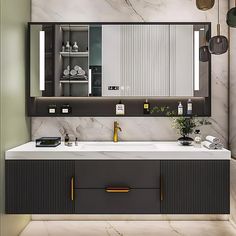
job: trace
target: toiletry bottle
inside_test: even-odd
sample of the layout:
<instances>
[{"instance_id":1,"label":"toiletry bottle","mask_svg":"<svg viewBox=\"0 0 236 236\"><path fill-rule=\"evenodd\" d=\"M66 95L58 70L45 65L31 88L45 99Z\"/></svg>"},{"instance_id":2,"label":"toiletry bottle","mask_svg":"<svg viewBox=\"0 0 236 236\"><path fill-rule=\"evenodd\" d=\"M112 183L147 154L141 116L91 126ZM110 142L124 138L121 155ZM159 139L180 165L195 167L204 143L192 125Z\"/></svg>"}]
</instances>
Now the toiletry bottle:
<instances>
[{"instance_id":1,"label":"toiletry bottle","mask_svg":"<svg viewBox=\"0 0 236 236\"><path fill-rule=\"evenodd\" d=\"M150 104L147 99L146 100L143 105L143 113L146 114L150 114Z\"/></svg>"},{"instance_id":2,"label":"toiletry bottle","mask_svg":"<svg viewBox=\"0 0 236 236\"><path fill-rule=\"evenodd\" d=\"M77 42L74 42L72 50L74 52L78 52L79 51L78 47Z\"/></svg>"},{"instance_id":3,"label":"toiletry bottle","mask_svg":"<svg viewBox=\"0 0 236 236\"><path fill-rule=\"evenodd\" d=\"M65 145L66 146L68 146L69 140L69 135L67 133L65 136L65 141L64 139Z\"/></svg>"},{"instance_id":4,"label":"toiletry bottle","mask_svg":"<svg viewBox=\"0 0 236 236\"><path fill-rule=\"evenodd\" d=\"M187 115L192 115L192 103L191 99L188 99L187 106Z\"/></svg>"},{"instance_id":5,"label":"toiletry bottle","mask_svg":"<svg viewBox=\"0 0 236 236\"><path fill-rule=\"evenodd\" d=\"M183 115L183 106L181 102L179 102L178 109L178 115L181 115L179 116Z\"/></svg>"},{"instance_id":6,"label":"toiletry bottle","mask_svg":"<svg viewBox=\"0 0 236 236\"><path fill-rule=\"evenodd\" d=\"M75 146L78 146L78 138L76 136L75 142Z\"/></svg>"},{"instance_id":7,"label":"toiletry bottle","mask_svg":"<svg viewBox=\"0 0 236 236\"><path fill-rule=\"evenodd\" d=\"M63 41L62 46L62 47L61 51L64 52L65 52L65 46Z\"/></svg>"},{"instance_id":8,"label":"toiletry bottle","mask_svg":"<svg viewBox=\"0 0 236 236\"><path fill-rule=\"evenodd\" d=\"M65 50L66 52L70 52L71 46L70 47L70 42L68 40L66 43Z\"/></svg>"},{"instance_id":9,"label":"toiletry bottle","mask_svg":"<svg viewBox=\"0 0 236 236\"><path fill-rule=\"evenodd\" d=\"M194 146L200 148L201 146L202 138L201 137L200 130L198 129L196 129L194 133L195 133L194 144Z\"/></svg>"},{"instance_id":10,"label":"toiletry bottle","mask_svg":"<svg viewBox=\"0 0 236 236\"><path fill-rule=\"evenodd\" d=\"M122 103L120 100L118 104L116 104L116 115L125 115L125 105L123 104Z\"/></svg>"}]
</instances>

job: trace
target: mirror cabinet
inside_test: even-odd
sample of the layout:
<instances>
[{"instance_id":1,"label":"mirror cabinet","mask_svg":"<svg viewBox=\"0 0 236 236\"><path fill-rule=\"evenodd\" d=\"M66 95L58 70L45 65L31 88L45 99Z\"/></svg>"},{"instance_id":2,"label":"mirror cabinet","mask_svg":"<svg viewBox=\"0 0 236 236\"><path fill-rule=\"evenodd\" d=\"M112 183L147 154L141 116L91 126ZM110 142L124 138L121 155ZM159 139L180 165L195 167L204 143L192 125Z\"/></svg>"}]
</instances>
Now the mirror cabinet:
<instances>
[{"instance_id":1,"label":"mirror cabinet","mask_svg":"<svg viewBox=\"0 0 236 236\"><path fill-rule=\"evenodd\" d=\"M210 96L211 56L204 57L202 49L207 46L211 31L211 23L97 23L42 23L34 22L29 24L29 53L30 67L28 85L28 112L30 116L61 116L60 108L68 105L71 109L67 115L82 116L115 116L114 107L120 100L129 106L126 115L131 116L143 116L142 104L147 98L153 107L157 105L163 106L167 105L176 109L179 101L185 102L190 97L193 102L195 114L201 116L210 116ZM47 109L51 106L57 107L57 112L49 114Z\"/></svg>"}]
</instances>

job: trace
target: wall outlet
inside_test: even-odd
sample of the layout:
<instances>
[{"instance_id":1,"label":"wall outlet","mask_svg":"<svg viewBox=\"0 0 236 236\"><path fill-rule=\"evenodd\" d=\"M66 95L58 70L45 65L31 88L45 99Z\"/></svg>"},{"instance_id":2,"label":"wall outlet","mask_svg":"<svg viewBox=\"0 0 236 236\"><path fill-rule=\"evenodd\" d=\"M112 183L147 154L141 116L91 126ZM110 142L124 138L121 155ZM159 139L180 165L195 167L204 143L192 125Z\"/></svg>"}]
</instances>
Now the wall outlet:
<instances>
[{"instance_id":1,"label":"wall outlet","mask_svg":"<svg viewBox=\"0 0 236 236\"><path fill-rule=\"evenodd\" d=\"M51 114L56 114L56 105L49 105L48 109L48 113Z\"/></svg>"},{"instance_id":2,"label":"wall outlet","mask_svg":"<svg viewBox=\"0 0 236 236\"><path fill-rule=\"evenodd\" d=\"M72 110L72 108L68 105L63 105L61 108L61 113L64 114L70 114Z\"/></svg>"}]
</instances>

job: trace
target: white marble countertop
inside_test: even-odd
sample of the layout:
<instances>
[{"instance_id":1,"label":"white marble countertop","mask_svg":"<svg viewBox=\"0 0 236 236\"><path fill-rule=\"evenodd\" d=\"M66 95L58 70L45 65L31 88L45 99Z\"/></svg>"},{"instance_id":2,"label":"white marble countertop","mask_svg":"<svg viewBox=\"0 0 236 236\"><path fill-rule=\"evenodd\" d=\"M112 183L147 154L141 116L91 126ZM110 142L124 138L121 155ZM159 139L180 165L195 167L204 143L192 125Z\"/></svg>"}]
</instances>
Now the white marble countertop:
<instances>
[{"instance_id":1,"label":"white marble countertop","mask_svg":"<svg viewBox=\"0 0 236 236\"><path fill-rule=\"evenodd\" d=\"M79 142L78 146L74 146L74 142L72 147L65 146L64 143L56 147L36 147L34 142L29 142L14 148L7 151L5 155L5 160L77 160L75 159L82 160L141 160L139 159L148 160L188 160L231 160L231 153L228 149L216 150L209 150L205 147L197 148L193 146L184 146L180 145L176 142L120 142L116 143L110 142Z\"/></svg>"}]
</instances>

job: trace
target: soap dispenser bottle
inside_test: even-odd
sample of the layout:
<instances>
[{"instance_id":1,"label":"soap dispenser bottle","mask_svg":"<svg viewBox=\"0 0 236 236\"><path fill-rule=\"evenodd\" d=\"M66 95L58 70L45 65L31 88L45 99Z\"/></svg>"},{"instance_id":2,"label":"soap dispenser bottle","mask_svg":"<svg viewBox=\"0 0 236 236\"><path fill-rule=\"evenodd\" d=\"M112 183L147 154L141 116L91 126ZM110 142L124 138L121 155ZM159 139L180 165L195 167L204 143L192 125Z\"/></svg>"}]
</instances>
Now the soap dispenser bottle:
<instances>
[{"instance_id":1,"label":"soap dispenser bottle","mask_svg":"<svg viewBox=\"0 0 236 236\"><path fill-rule=\"evenodd\" d=\"M194 146L200 148L201 147L202 137L201 139L201 134L199 129L196 129L194 133L195 133L194 144Z\"/></svg>"},{"instance_id":2,"label":"soap dispenser bottle","mask_svg":"<svg viewBox=\"0 0 236 236\"><path fill-rule=\"evenodd\" d=\"M147 99L146 100L143 105L143 113L146 114L150 114L150 104Z\"/></svg>"},{"instance_id":3,"label":"soap dispenser bottle","mask_svg":"<svg viewBox=\"0 0 236 236\"><path fill-rule=\"evenodd\" d=\"M179 102L178 109L178 115L181 116L183 115L183 106L181 102Z\"/></svg>"},{"instance_id":4,"label":"soap dispenser bottle","mask_svg":"<svg viewBox=\"0 0 236 236\"><path fill-rule=\"evenodd\" d=\"M188 99L187 106L187 115L192 115L192 103L191 99Z\"/></svg>"},{"instance_id":5,"label":"soap dispenser bottle","mask_svg":"<svg viewBox=\"0 0 236 236\"><path fill-rule=\"evenodd\" d=\"M64 142L65 146L68 146L69 140L69 135L66 133Z\"/></svg>"},{"instance_id":6,"label":"soap dispenser bottle","mask_svg":"<svg viewBox=\"0 0 236 236\"><path fill-rule=\"evenodd\" d=\"M125 106L126 105L122 104L121 99L117 105L116 103L116 115L125 115Z\"/></svg>"},{"instance_id":7,"label":"soap dispenser bottle","mask_svg":"<svg viewBox=\"0 0 236 236\"><path fill-rule=\"evenodd\" d=\"M75 141L75 146L78 146L78 138L76 136Z\"/></svg>"}]
</instances>

